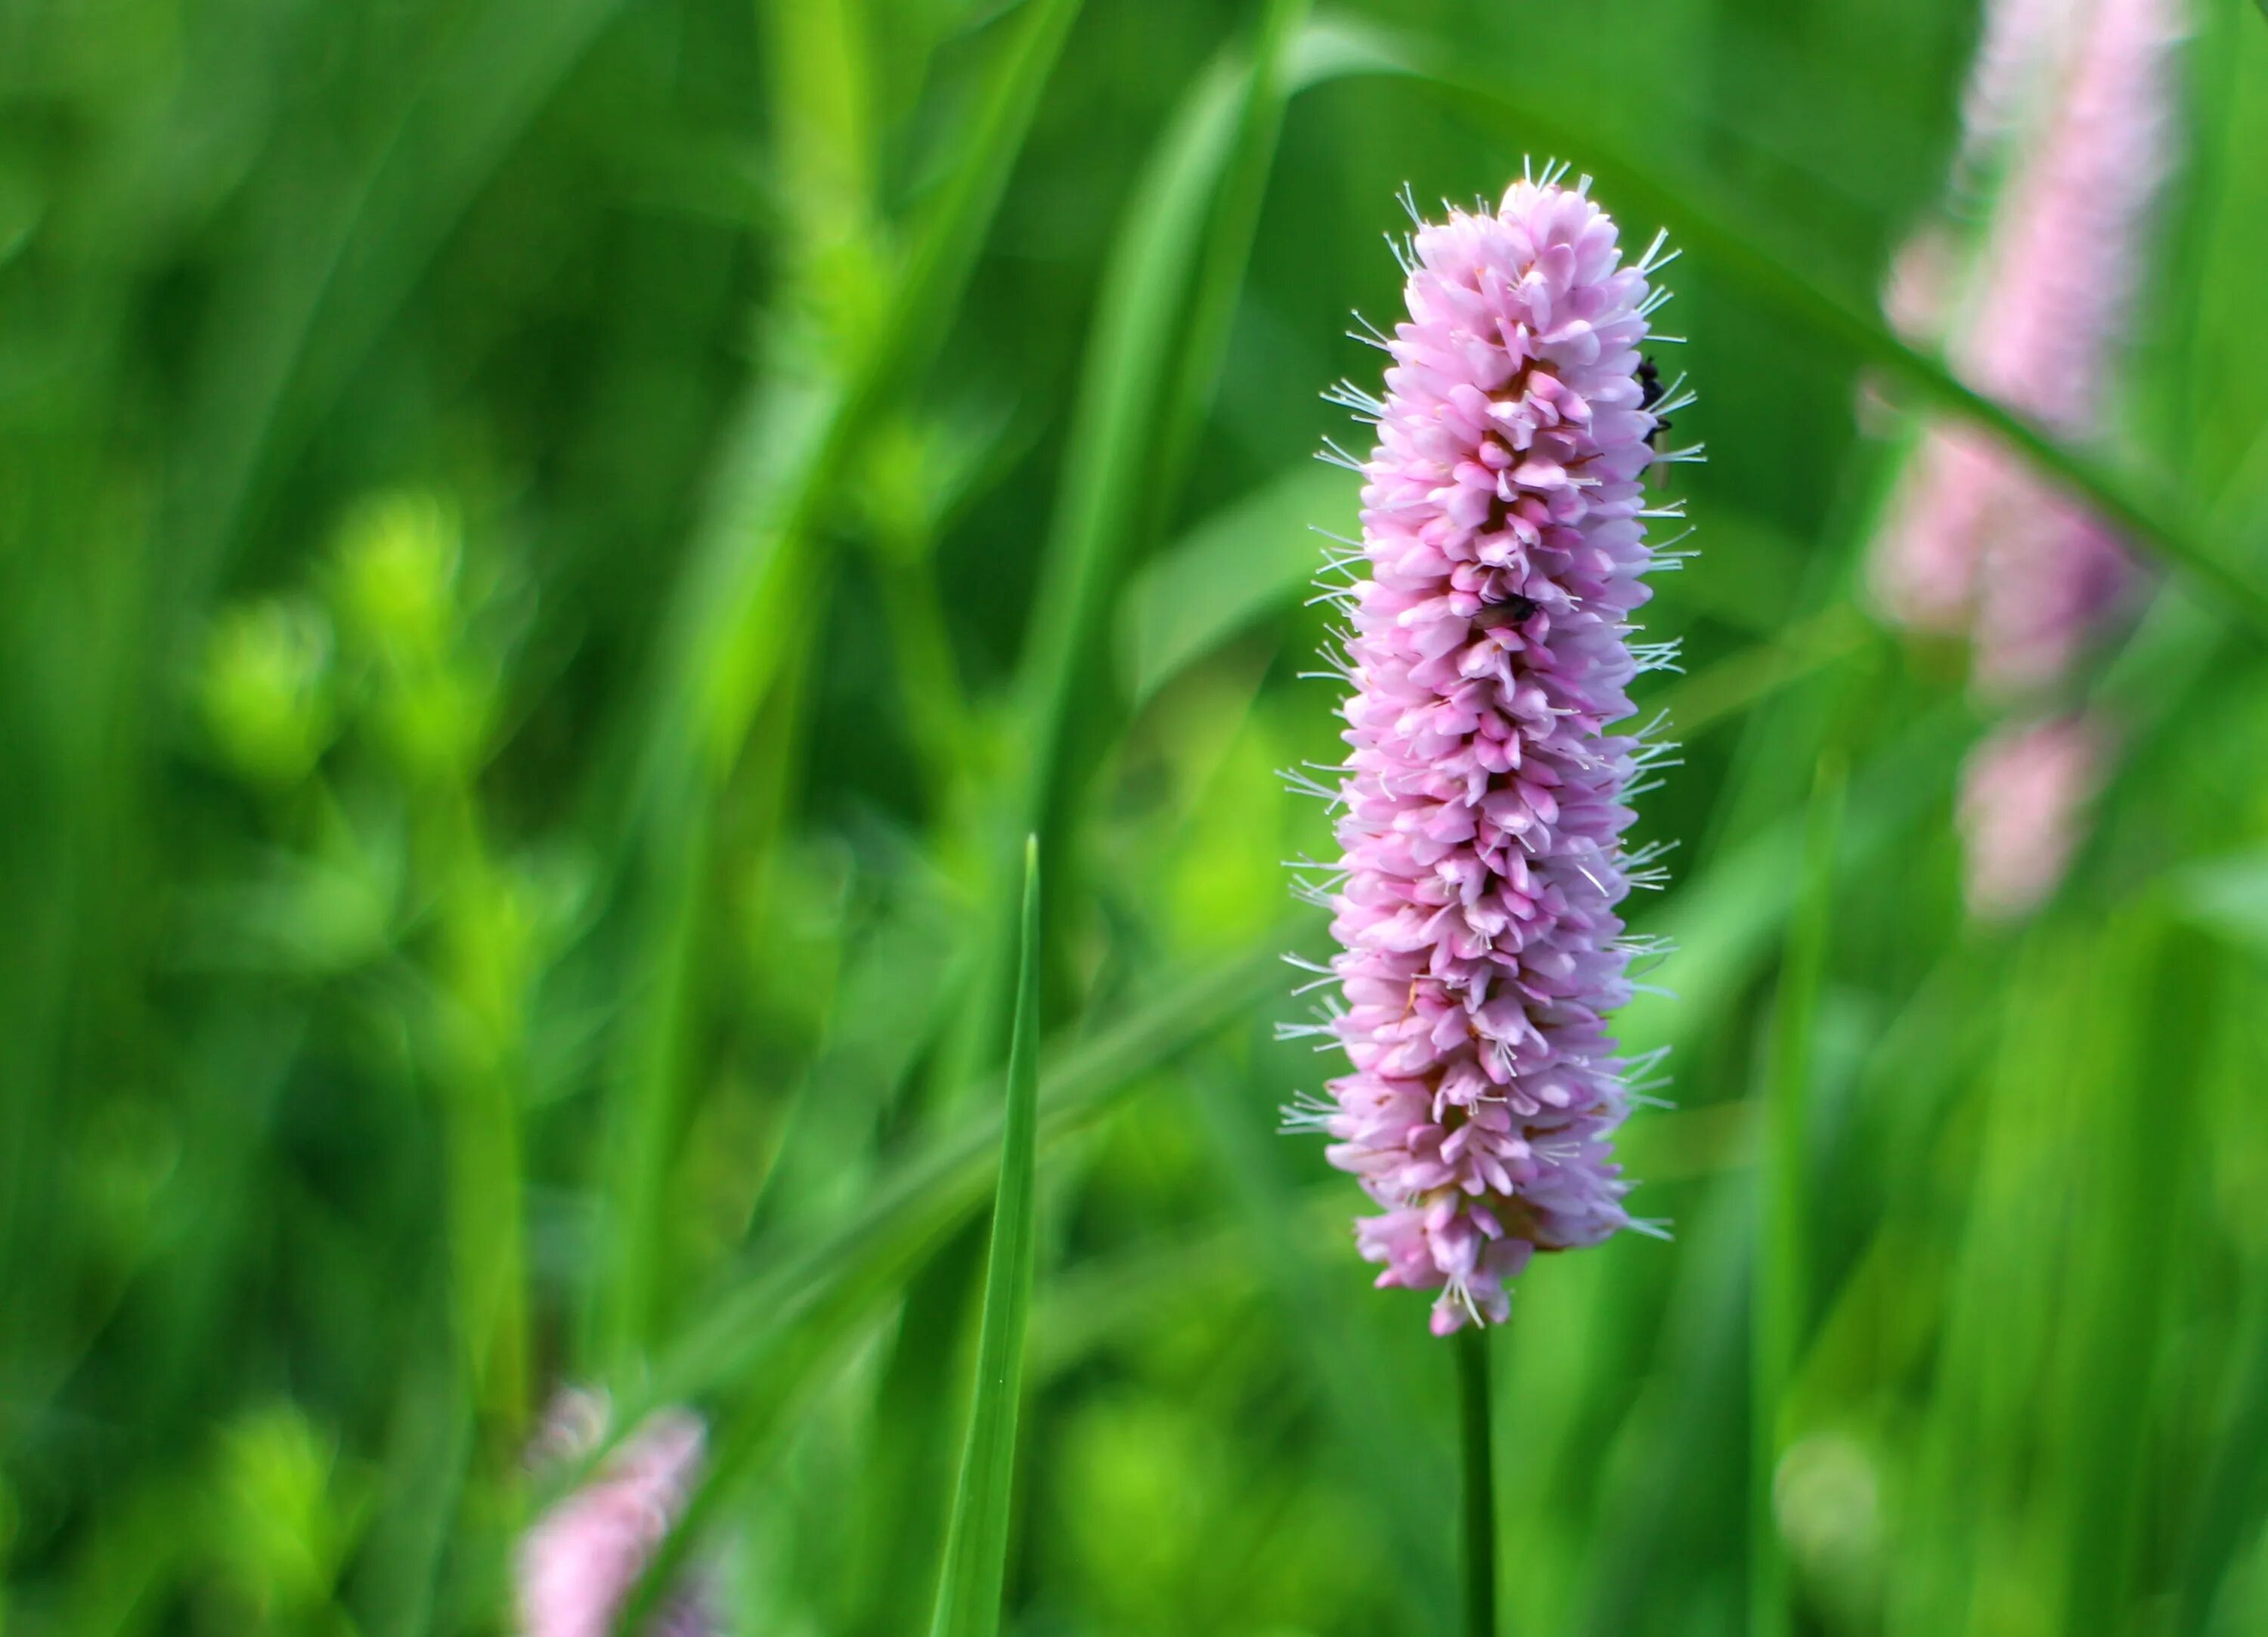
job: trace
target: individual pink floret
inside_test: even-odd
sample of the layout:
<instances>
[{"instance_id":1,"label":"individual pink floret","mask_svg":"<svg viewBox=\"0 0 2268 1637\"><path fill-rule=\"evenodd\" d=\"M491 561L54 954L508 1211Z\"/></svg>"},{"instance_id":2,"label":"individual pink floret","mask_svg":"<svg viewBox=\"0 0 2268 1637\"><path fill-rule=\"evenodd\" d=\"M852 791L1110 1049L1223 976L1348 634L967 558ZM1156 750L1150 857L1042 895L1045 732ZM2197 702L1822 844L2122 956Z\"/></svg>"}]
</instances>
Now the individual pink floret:
<instances>
[{"instance_id":1,"label":"individual pink floret","mask_svg":"<svg viewBox=\"0 0 2268 1637\"><path fill-rule=\"evenodd\" d=\"M1511 187L1498 208L1419 225L1408 249L1407 320L1395 327L1383 403L1346 389L1377 422L1378 444L1363 466L1363 579L1350 590L1345 776L1337 829L1344 879L1330 898L1344 1004L1322 1027L1344 1045L1353 1071L1330 1083L1333 1102L1294 1116L1330 1134L1332 1163L1359 1177L1381 1212L1358 1223L1358 1244L1385 1285L1437 1291L1435 1332L1507 1316L1506 1283L1536 1252L1595 1244L1631 1222L1609 1140L1629 1108L1626 1071L1603 1019L1629 997L1631 954L1616 907L1651 862L1624 848L1633 779L1668 748L1608 728L1631 715L1631 679L1667 653L1632 650L1630 614L1648 598L1646 474L1660 415L1688 399L1657 401L1638 351L1660 296L1647 283L1654 256L1624 266L1613 219L1550 172Z\"/></svg>"}]
</instances>

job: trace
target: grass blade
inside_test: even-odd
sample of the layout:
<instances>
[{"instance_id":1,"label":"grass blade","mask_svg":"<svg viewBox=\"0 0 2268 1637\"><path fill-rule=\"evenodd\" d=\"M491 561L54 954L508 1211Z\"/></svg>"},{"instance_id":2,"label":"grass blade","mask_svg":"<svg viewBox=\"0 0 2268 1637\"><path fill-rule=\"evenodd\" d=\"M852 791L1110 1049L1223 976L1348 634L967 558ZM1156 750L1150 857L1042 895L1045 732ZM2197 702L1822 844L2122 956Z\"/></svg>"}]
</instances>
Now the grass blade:
<instances>
[{"instance_id":1,"label":"grass blade","mask_svg":"<svg viewBox=\"0 0 2268 1637\"><path fill-rule=\"evenodd\" d=\"M1310 0L1267 0L1252 58L1239 127L1196 279L1176 379L1167 398L1160 442L1156 503L1171 507L1179 494L1198 434L1216 391L1290 97L1298 87L1294 54L1311 10Z\"/></svg>"},{"instance_id":2,"label":"grass blade","mask_svg":"<svg viewBox=\"0 0 2268 1637\"><path fill-rule=\"evenodd\" d=\"M1812 1039L1822 983L1835 893L1835 868L1845 781L1839 756L1831 749L1822 758L1810 807L1803 856L1801 897L1791 929L1768 1050L1764 1149L1757 1173L1759 1214L1753 1325L1750 1498L1750 1629L1755 1637L1785 1637L1794 1629L1787 1565L1773 1508L1773 1485L1780 1452L1782 1409L1805 1327L1810 1267L1805 1206Z\"/></svg>"},{"instance_id":3,"label":"grass blade","mask_svg":"<svg viewBox=\"0 0 2268 1637\"><path fill-rule=\"evenodd\" d=\"M1094 640L1156 465L1161 407L1167 399L1176 329L1188 315L1196 265L1205 256L1209 286L1234 289L1250 239L1227 244L1233 268L1211 266L1208 215L1236 154L1240 126L1263 99L1280 119L1279 66L1265 62L1241 79L1233 56L1224 56L1191 91L1163 138L1130 205L1103 293L1064 464L1064 504L1049 540L1020 686L1032 750L1020 818L1044 836L1081 672L1098 646ZM1287 54L1291 39L1271 26L1265 47ZM1263 124L1263 161L1272 150L1272 124ZM1232 220L1215 231L1231 236L1241 222Z\"/></svg>"},{"instance_id":4,"label":"grass blade","mask_svg":"<svg viewBox=\"0 0 2268 1637\"><path fill-rule=\"evenodd\" d=\"M1095 731L1094 713L1081 688L1096 672L1108 613L1141 518L1168 501L1188 425L1210 395L1245 268L1286 100L1297 92L1346 71L1344 60L1315 49L1316 29L1304 25L1305 4L1273 0L1248 68L1233 50L1222 54L1183 98L1139 180L1111 253L1072 420L1061 486L1017 685L1027 758L1011 816L984 840L1006 879L1005 838L1031 831L1050 847L1075 725ZM998 1039L982 1035L1005 1010L994 1000L1006 981L1010 929L1003 917L977 969L978 999L947 1091L998 1052Z\"/></svg>"},{"instance_id":5,"label":"grass blade","mask_svg":"<svg viewBox=\"0 0 2268 1637\"><path fill-rule=\"evenodd\" d=\"M706 1316L664 1353L655 1403L702 1396L745 1380L785 1330L836 1288L878 1267L901 1276L924 1244L977 1208L1000 1147L1000 1120L988 1115L933 1141L874 1185L865 1208L807 1245L766 1241L754 1247L732 1292L697 1304ZM1252 953L1188 975L1123 1023L1099 1031L1054 1063L1042 1076L1040 1121L1043 1146L1085 1127L1108 1112L1146 1075L1280 987L1283 964L1276 951L1297 929L1283 929Z\"/></svg>"},{"instance_id":6,"label":"grass blade","mask_svg":"<svg viewBox=\"0 0 2268 1637\"><path fill-rule=\"evenodd\" d=\"M1060 502L1048 539L1018 686L1027 759L1005 823L985 840L988 854L1013 834L1052 835L1051 812L1081 679L1097 647L1092 636L1106 606L1151 465L1152 433L1192 262L1235 126L1237 80L1224 58L1188 92L1140 180L1108 263L1064 460ZM944 1089L953 1092L977 1064L996 1059L1012 931L1005 915L996 918L976 973L978 992L969 1031ZM1005 883L1008 858L992 864Z\"/></svg>"},{"instance_id":7,"label":"grass blade","mask_svg":"<svg viewBox=\"0 0 2268 1637\"><path fill-rule=\"evenodd\" d=\"M1003 1149L1001 1116L990 1115L936 1139L873 1185L866 1207L830 1231L804 1244L783 1234L753 1247L736 1285L695 1305L705 1316L664 1352L648 1390L615 1420L628 1428L658 1406L723 1397L735 1406L723 1416L716 1456L674 1531L648 1570L620 1628L637 1631L725 1494L760 1463L814 1377L858 1323L885 1304L942 1240L976 1211ZM1042 1077L1037 1139L1042 1148L1085 1128L1118 1106L1147 1075L1280 987L1283 966L1278 950L1310 930L1302 923L1281 929L1256 951L1185 977L1122 1024L1100 1031L1064 1056Z\"/></svg>"},{"instance_id":8,"label":"grass blade","mask_svg":"<svg viewBox=\"0 0 2268 1637\"><path fill-rule=\"evenodd\" d=\"M1354 526L1355 489L1344 473L1307 460L1200 521L1133 576L1121 603L1117 635L1121 673L1129 696L1138 707L1181 672L1264 619L1300 602L1322 567L1324 546L1310 526L1328 525L1343 533Z\"/></svg>"},{"instance_id":9,"label":"grass blade","mask_svg":"<svg viewBox=\"0 0 2268 1637\"><path fill-rule=\"evenodd\" d=\"M712 852L712 800L803 629L817 572L811 535L844 459L887 397L922 374L956 308L1079 0L1035 0L1008 47L963 150L897 278L883 316L836 387L801 416L798 447L779 466L750 457L748 480L720 502L718 517L677 588L665 653L673 657L639 742L649 748L634 783L631 853L643 867L644 904L630 969L651 976L651 989L626 1037L607 1187L620 1248L592 1322L591 1345L613 1373L622 1373L650 1335L659 1308L659 1221L696 965L695 956Z\"/></svg>"},{"instance_id":10,"label":"grass blade","mask_svg":"<svg viewBox=\"0 0 2268 1637\"><path fill-rule=\"evenodd\" d=\"M779 645L761 640L799 616L805 597L812 527L833 496L833 481L887 400L921 374L943 342L951 313L958 307L1045 84L1079 6L1079 0L1033 0L980 111L961 160L950 173L895 279L881 318L857 350L839 391L825 407L804 459L776 479L762 514L747 519L750 528L719 530L712 560L693 564L680 589L674 623L687 636L687 664L658 706L695 731L694 752L710 765L734 752L777 673ZM648 802L668 789L640 791Z\"/></svg>"},{"instance_id":11,"label":"grass blade","mask_svg":"<svg viewBox=\"0 0 2268 1637\"><path fill-rule=\"evenodd\" d=\"M991 1637L998 1632L1007 1549L1022 1369L1033 1281L1036 1125L1040 884L1036 837L1027 840L1019 974L1011 1035L1001 1164L987 1263L977 1369L965 1451L946 1541L932 1629L937 1637Z\"/></svg>"}]
</instances>

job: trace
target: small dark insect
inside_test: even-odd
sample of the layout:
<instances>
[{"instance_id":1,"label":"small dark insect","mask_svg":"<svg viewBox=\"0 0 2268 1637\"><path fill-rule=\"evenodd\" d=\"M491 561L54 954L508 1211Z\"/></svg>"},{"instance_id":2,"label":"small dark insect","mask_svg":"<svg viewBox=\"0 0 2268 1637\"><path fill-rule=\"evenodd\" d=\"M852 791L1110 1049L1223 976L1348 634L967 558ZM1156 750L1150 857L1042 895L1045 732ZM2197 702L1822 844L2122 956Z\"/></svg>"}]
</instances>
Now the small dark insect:
<instances>
[{"instance_id":1,"label":"small dark insect","mask_svg":"<svg viewBox=\"0 0 2268 1637\"><path fill-rule=\"evenodd\" d=\"M1651 356L1642 356L1637 373L1641 385L1641 407L1649 409L1661 399L1664 391L1657 364ZM1656 440L1661 433L1670 429L1675 424L1671 419L1664 418L1658 421L1645 440L1650 447L1658 447Z\"/></svg>"},{"instance_id":2,"label":"small dark insect","mask_svg":"<svg viewBox=\"0 0 2268 1637\"><path fill-rule=\"evenodd\" d=\"M1523 624L1537 612L1540 605L1531 598L1516 594L1501 602L1484 607L1475 618L1475 624L1484 629Z\"/></svg>"}]
</instances>

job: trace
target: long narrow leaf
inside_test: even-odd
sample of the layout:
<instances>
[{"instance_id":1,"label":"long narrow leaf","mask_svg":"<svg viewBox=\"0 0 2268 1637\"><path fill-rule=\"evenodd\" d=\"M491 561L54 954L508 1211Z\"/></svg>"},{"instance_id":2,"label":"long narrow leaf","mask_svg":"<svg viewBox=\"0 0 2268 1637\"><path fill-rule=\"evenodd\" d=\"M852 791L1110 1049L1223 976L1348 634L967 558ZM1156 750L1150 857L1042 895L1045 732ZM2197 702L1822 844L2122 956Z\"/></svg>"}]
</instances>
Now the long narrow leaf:
<instances>
[{"instance_id":1,"label":"long narrow leaf","mask_svg":"<svg viewBox=\"0 0 2268 1637\"><path fill-rule=\"evenodd\" d=\"M988 1255L976 1375L967 1441L946 1545L932 1627L935 1637L991 1637L998 1632L1007 1547L1024 1353L1033 1280L1036 1121L1040 880L1036 837L1027 839L1018 984L1012 1029L1000 1170Z\"/></svg>"},{"instance_id":2,"label":"long narrow leaf","mask_svg":"<svg viewBox=\"0 0 2268 1637\"><path fill-rule=\"evenodd\" d=\"M1759 1205L1753 1316L1750 1498L1750 1630L1755 1637L1783 1637L1794 1628L1787 1564L1773 1509L1773 1485L1779 1456L1782 1413L1808 1308L1808 1216L1805 1206L1813 1035L1823 979L1835 889L1835 863L1844 800L1845 774L1831 749L1820 765L1807 826L1800 902L1790 929L1768 1053L1763 1162L1756 1171Z\"/></svg>"},{"instance_id":3,"label":"long narrow leaf","mask_svg":"<svg viewBox=\"0 0 2268 1637\"><path fill-rule=\"evenodd\" d=\"M967 143L896 278L880 320L865 340L839 393L823 414L807 459L784 476L753 540L718 541L722 562L693 565L675 609L680 628L691 637L677 690L659 701L664 710L684 710L700 735L697 752L712 762L734 752L775 674L777 647L748 638L776 628L780 610L800 602L812 526L833 496L833 480L887 399L921 374L943 342L951 313L957 308L1047 81L1080 0L1032 0Z\"/></svg>"}]
</instances>

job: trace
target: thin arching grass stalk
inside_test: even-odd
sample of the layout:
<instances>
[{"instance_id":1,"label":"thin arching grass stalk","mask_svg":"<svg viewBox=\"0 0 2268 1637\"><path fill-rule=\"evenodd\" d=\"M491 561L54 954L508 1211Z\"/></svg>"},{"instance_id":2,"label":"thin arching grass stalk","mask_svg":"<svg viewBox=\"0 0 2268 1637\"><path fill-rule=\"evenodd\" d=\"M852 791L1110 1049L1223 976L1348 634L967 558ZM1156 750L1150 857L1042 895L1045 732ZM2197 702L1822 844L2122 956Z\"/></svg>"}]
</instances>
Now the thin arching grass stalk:
<instances>
[{"instance_id":1,"label":"thin arching grass stalk","mask_svg":"<svg viewBox=\"0 0 2268 1637\"><path fill-rule=\"evenodd\" d=\"M1233 56L1224 56L1183 99L1138 182L1108 260L1072 422L1059 507L1046 544L1017 690L1022 766L1003 809L976 815L976 856L993 884L979 901L1005 906L1010 873L1003 843L1009 835L1037 834L1044 855L1055 848L1059 789L1086 676L1094 673L1104 617L1154 473L1160 417L1199 257L1224 224L1217 208L1225 168L1248 141L1252 107L1272 82L1259 67L1241 85ZM929 1447L925 1357L957 1324L976 1266L976 1246L964 1236L917 1284L881 1391L883 1419L904 1421L904 1435L884 1440L882 1460L893 1467L880 1487L931 1493L924 1465L943 1457ZM970 1085L980 1065L998 1060L1015 932L1008 914L987 912L972 968L974 995L947 1041L933 1083L938 1097L949 1101ZM927 1556L927 1520L920 1501L889 1507L876 1528L895 1537L895 1554ZM1230 270L1241 280L1248 228ZM1268 34L1268 48L1281 52L1285 42ZM876 1619L911 1619L912 1608Z\"/></svg>"}]
</instances>

